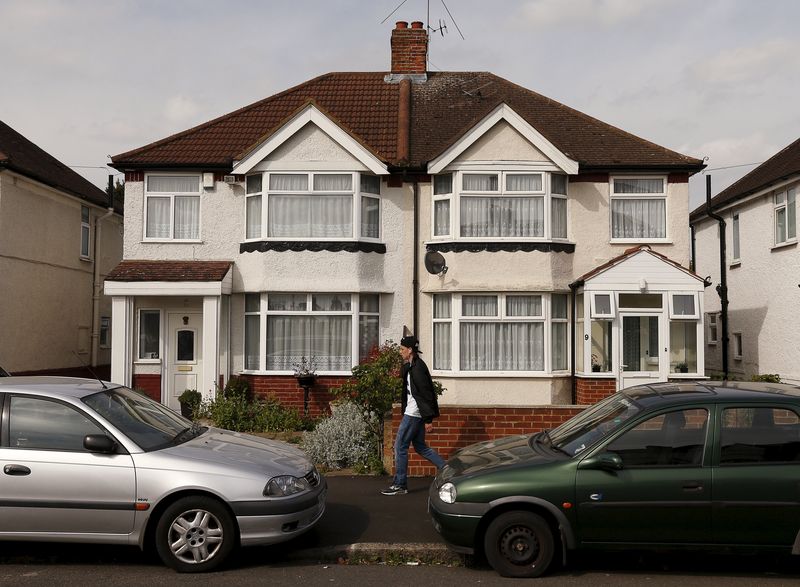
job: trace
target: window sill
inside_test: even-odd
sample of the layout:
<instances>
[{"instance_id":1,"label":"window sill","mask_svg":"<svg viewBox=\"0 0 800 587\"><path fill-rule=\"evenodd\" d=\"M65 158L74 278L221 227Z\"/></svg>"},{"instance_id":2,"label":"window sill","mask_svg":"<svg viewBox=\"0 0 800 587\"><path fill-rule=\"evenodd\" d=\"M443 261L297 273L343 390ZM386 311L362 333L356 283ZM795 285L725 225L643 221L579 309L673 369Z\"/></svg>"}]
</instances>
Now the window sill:
<instances>
[{"instance_id":1,"label":"window sill","mask_svg":"<svg viewBox=\"0 0 800 587\"><path fill-rule=\"evenodd\" d=\"M203 244L204 241L200 240L166 239L142 239L140 242L143 244Z\"/></svg>"},{"instance_id":2,"label":"window sill","mask_svg":"<svg viewBox=\"0 0 800 587\"><path fill-rule=\"evenodd\" d=\"M161 360L159 359L135 359L133 364L140 365L156 365L161 364Z\"/></svg>"},{"instance_id":3,"label":"window sill","mask_svg":"<svg viewBox=\"0 0 800 587\"><path fill-rule=\"evenodd\" d=\"M772 248L771 246L771 251L775 251L797 246L797 240L793 240L775 244Z\"/></svg>"},{"instance_id":4,"label":"window sill","mask_svg":"<svg viewBox=\"0 0 800 587\"><path fill-rule=\"evenodd\" d=\"M498 240L476 241L467 241L453 240L451 241L434 241L426 242L425 246L428 251L449 252L529 252L537 251L542 252L557 252L574 253L575 243L560 241L528 241L514 240L504 241Z\"/></svg>"},{"instance_id":5,"label":"window sill","mask_svg":"<svg viewBox=\"0 0 800 587\"><path fill-rule=\"evenodd\" d=\"M293 371L275 371L253 370L242 370L237 374L248 376L273 377L289 377L294 378L296 377ZM352 371L340 371L338 372L316 372L316 378L331 377L352 377Z\"/></svg>"},{"instance_id":6,"label":"window sill","mask_svg":"<svg viewBox=\"0 0 800 587\"><path fill-rule=\"evenodd\" d=\"M381 254L386 254L386 245L383 243L367 241L289 241L285 240L275 241L248 241L240 243L240 253L274 251L278 252L295 251L306 251L319 252L323 251L334 252L361 252L368 253L373 252Z\"/></svg>"},{"instance_id":7,"label":"window sill","mask_svg":"<svg viewBox=\"0 0 800 587\"><path fill-rule=\"evenodd\" d=\"M632 244L671 244L674 242L670 239L666 238L642 239L616 239L612 238L609 242L612 244L623 244L627 245Z\"/></svg>"},{"instance_id":8,"label":"window sill","mask_svg":"<svg viewBox=\"0 0 800 587\"><path fill-rule=\"evenodd\" d=\"M734 269L740 267L741 265L741 260L735 260L731 262L729 266L730 269Z\"/></svg>"},{"instance_id":9,"label":"window sill","mask_svg":"<svg viewBox=\"0 0 800 587\"><path fill-rule=\"evenodd\" d=\"M79 259L82 262L90 263L93 260L89 257L83 256L80 256Z\"/></svg>"},{"instance_id":10,"label":"window sill","mask_svg":"<svg viewBox=\"0 0 800 587\"><path fill-rule=\"evenodd\" d=\"M562 378L571 376L569 372L561 371L553 372L549 373L537 371L532 372L522 371L473 371L467 372L461 371L457 372L440 370L431 370L432 376L457 379L476 378L490 378L494 377L501 378L528 378L543 379Z\"/></svg>"}]
</instances>

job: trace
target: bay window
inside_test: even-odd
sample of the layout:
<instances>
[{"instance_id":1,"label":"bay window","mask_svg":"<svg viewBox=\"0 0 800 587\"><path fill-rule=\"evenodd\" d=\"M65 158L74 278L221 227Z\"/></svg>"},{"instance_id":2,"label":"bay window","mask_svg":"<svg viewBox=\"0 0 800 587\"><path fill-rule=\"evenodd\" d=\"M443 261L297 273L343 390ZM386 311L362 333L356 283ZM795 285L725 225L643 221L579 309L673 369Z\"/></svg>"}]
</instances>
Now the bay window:
<instances>
[{"instance_id":1,"label":"bay window","mask_svg":"<svg viewBox=\"0 0 800 587\"><path fill-rule=\"evenodd\" d=\"M317 372L349 372L358 360L363 360L379 343L380 302L377 294L323 293L247 293L245 297L244 322L245 370L291 372L304 358L312 360Z\"/></svg>"},{"instance_id":2,"label":"bay window","mask_svg":"<svg viewBox=\"0 0 800 587\"><path fill-rule=\"evenodd\" d=\"M793 188L787 191L777 192L774 197L775 241L775 245L779 245L796 240L796 190Z\"/></svg>"},{"instance_id":3,"label":"bay window","mask_svg":"<svg viewBox=\"0 0 800 587\"><path fill-rule=\"evenodd\" d=\"M146 178L145 201L145 238L164 240L198 240L200 236L200 203L201 183L199 174L183 175L154 175L148 174Z\"/></svg>"},{"instance_id":4,"label":"bay window","mask_svg":"<svg viewBox=\"0 0 800 587\"><path fill-rule=\"evenodd\" d=\"M666 177L611 177L611 229L612 239L629 240L642 240L663 239L667 238L666 225Z\"/></svg>"},{"instance_id":5,"label":"bay window","mask_svg":"<svg viewBox=\"0 0 800 587\"><path fill-rule=\"evenodd\" d=\"M355 239L378 240L381 235L380 228L381 222L380 177L365 174L308 172L298 173L274 173L253 174L247 177L246 192L246 225L245 238L249 240L266 238L280 240L351 240Z\"/></svg>"},{"instance_id":6,"label":"bay window","mask_svg":"<svg viewBox=\"0 0 800 587\"><path fill-rule=\"evenodd\" d=\"M516 294L437 294L433 296L433 369L438 370L450 370L456 372L523 372L564 370L568 368L567 348L568 324L568 296L563 294ZM546 367L548 358L551 366Z\"/></svg>"},{"instance_id":7,"label":"bay window","mask_svg":"<svg viewBox=\"0 0 800 587\"><path fill-rule=\"evenodd\" d=\"M567 239L567 175L551 174L541 171L461 171L433 176L432 223L432 234L434 238L501 240L506 239L522 240L535 239Z\"/></svg>"}]
</instances>

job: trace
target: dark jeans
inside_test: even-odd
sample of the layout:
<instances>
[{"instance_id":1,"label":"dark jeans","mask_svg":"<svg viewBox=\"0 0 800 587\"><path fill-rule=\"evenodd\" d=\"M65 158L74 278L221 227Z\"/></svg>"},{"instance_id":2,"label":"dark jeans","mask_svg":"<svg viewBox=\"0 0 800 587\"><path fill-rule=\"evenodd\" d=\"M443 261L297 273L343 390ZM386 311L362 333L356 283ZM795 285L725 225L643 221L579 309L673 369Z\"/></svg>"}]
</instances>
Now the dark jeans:
<instances>
[{"instance_id":1,"label":"dark jeans","mask_svg":"<svg viewBox=\"0 0 800 587\"><path fill-rule=\"evenodd\" d=\"M444 459L433 449L425 443L425 427L422 418L403 415L397 434L395 445L395 473L393 485L407 487L408 451L411 444L419 455L433 463L440 470L445 464Z\"/></svg>"}]
</instances>

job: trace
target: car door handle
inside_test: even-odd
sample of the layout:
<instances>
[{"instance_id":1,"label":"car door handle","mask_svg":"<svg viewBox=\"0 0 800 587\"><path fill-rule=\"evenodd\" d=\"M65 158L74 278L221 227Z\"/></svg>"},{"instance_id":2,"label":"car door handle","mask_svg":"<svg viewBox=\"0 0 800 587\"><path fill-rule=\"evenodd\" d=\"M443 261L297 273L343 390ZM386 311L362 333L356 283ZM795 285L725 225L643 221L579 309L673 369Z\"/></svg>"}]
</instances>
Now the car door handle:
<instances>
[{"instance_id":1,"label":"car door handle","mask_svg":"<svg viewBox=\"0 0 800 587\"><path fill-rule=\"evenodd\" d=\"M22 476L29 475L31 472L30 468L22 465L14 464L8 464L10 465L5 465L3 470L6 475L17 476Z\"/></svg>"},{"instance_id":2,"label":"car door handle","mask_svg":"<svg viewBox=\"0 0 800 587\"><path fill-rule=\"evenodd\" d=\"M687 492L699 492L703 490L703 485L699 482L684 482L682 489Z\"/></svg>"}]
</instances>

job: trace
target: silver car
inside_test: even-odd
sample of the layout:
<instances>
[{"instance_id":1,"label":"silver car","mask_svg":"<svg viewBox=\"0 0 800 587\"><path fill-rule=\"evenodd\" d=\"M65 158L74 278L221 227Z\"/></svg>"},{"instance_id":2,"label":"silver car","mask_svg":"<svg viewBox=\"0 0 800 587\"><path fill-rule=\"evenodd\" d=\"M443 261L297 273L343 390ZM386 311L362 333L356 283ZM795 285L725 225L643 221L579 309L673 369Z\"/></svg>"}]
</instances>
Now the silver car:
<instances>
[{"instance_id":1,"label":"silver car","mask_svg":"<svg viewBox=\"0 0 800 587\"><path fill-rule=\"evenodd\" d=\"M288 540L314 527L325 511L326 483L302 452L289 444L194 424L162 405L129 388L96 380L55 377L2 377L0 385L0 539L123 544L137 545L143 548L153 545L165 564L180 572L208 571L219 566L237 545L271 544Z\"/></svg>"}]
</instances>

